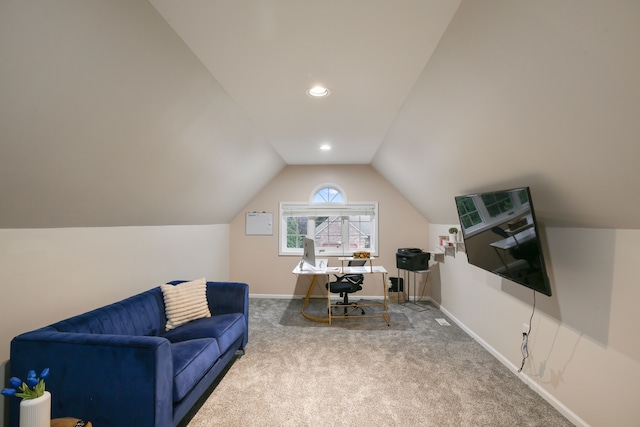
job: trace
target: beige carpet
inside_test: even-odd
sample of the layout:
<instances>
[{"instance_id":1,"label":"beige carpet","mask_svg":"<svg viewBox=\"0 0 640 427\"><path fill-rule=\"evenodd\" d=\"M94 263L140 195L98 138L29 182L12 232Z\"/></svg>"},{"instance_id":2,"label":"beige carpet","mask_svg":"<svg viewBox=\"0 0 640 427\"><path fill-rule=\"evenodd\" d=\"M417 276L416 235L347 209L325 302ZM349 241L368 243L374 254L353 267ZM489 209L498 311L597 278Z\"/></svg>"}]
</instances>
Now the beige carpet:
<instances>
[{"instance_id":1,"label":"beige carpet","mask_svg":"<svg viewBox=\"0 0 640 427\"><path fill-rule=\"evenodd\" d=\"M381 319L337 319L332 326L307 320L300 315L301 300L250 299L250 336L246 354L237 360L190 421L188 427L232 426L571 426L567 420L451 321L449 326L441 326L435 319L446 317L433 306L418 310L411 306L391 305L391 327ZM315 309L324 310L321 300Z\"/></svg>"}]
</instances>

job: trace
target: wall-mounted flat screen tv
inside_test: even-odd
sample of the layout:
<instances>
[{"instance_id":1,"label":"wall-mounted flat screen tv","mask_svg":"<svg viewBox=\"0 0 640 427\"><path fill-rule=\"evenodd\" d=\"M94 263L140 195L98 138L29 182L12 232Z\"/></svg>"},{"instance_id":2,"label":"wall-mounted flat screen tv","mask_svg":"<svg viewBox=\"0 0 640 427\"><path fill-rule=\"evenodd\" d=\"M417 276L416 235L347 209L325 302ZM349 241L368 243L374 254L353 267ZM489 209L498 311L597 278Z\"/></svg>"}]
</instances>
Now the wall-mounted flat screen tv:
<instances>
[{"instance_id":1,"label":"wall-mounted flat screen tv","mask_svg":"<svg viewBox=\"0 0 640 427\"><path fill-rule=\"evenodd\" d=\"M534 210L529 187L464 195L455 197L456 204L468 261L471 264L551 297L551 288L546 269L540 238L540 233Z\"/></svg>"}]
</instances>

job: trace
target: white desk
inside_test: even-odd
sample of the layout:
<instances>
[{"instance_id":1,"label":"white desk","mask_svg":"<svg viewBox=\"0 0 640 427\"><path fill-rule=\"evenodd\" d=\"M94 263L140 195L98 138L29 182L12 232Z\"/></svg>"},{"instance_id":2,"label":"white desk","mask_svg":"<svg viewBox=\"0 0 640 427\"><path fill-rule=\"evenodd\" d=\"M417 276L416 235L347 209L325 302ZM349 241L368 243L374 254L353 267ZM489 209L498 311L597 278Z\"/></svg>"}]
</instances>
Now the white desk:
<instances>
[{"instance_id":1,"label":"white desk","mask_svg":"<svg viewBox=\"0 0 640 427\"><path fill-rule=\"evenodd\" d=\"M325 322L331 324L333 318L352 318L375 317L383 317L388 325L389 325L389 316L387 294L386 280L387 272L385 268L381 266L341 267L329 267L325 269L316 270L306 269L301 270L299 264L293 269L292 273L298 276L313 276L307 293L304 299L301 312L304 317L319 322ZM383 290L383 302L379 303L358 304L362 307L380 306L384 308L382 314L368 315L356 315L352 316L344 315L333 315L332 308L345 306L331 303L331 293L322 286L330 281L329 276L334 274L355 274L372 275L379 274L381 278ZM314 287L317 285L327 296L327 318L323 318L311 316L304 312L307 306ZM326 278L326 282L318 283L318 277Z\"/></svg>"},{"instance_id":2,"label":"white desk","mask_svg":"<svg viewBox=\"0 0 640 427\"><path fill-rule=\"evenodd\" d=\"M344 257L339 257L338 260L342 262L341 263L342 268L344 268L344 262L346 261L350 262L353 261L357 261L364 262L365 266L368 260L371 270L370 272L373 273L373 263L374 257L364 258Z\"/></svg>"},{"instance_id":3,"label":"white desk","mask_svg":"<svg viewBox=\"0 0 640 427\"><path fill-rule=\"evenodd\" d=\"M494 249L501 262L509 275L513 277L514 276L510 269L510 265L508 257L509 251L513 249L516 249L522 245L527 243L537 238L535 230L532 224L523 227L516 231L511 232L507 231L507 233L511 236L490 244Z\"/></svg>"},{"instance_id":4,"label":"white desk","mask_svg":"<svg viewBox=\"0 0 640 427\"><path fill-rule=\"evenodd\" d=\"M523 231L513 232L506 231L511 236L504 239L494 242L489 245L497 249L506 250L511 249L523 244L537 237L536 236L535 229L531 228L532 225L519 229Z\"/></svg>"}]
</instances>

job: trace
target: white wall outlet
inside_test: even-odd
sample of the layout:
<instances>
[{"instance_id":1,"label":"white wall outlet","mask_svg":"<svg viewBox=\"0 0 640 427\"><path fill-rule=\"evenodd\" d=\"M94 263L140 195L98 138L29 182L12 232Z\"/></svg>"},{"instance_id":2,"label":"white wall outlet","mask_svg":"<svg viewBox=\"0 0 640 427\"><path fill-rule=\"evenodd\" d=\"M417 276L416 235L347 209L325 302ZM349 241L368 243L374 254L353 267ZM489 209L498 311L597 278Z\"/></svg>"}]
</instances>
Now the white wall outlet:
<instances>
[{"instance_id":1,"label":"white wall outlet","mask_svg":"<svg viewBox=\"0 0 640 427\"><path fill-rule=\"evenodd\" d=\"M525 323L523 323L522 326L522 331L523 333L527 333L528 335L529 331L529 325Z\"/></svg>"}]
</instances>

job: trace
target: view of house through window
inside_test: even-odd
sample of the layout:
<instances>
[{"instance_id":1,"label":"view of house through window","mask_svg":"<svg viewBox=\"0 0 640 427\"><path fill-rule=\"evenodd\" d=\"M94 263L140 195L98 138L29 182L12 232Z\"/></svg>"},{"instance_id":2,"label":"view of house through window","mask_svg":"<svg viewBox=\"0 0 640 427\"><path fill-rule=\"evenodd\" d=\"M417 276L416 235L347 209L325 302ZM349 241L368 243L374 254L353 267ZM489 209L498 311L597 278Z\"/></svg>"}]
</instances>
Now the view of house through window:
<instances>
[{"instance_id":1,"label":"view of house through window","mask_svg":"<svg viewBox=\"0 0 640 427\"><path fill-rule=\"evenodd\" d=\"M461 226L468 232L478 229L485 228L500 219L511 214L515 210L528 207L529 203L526 191L521 191L516 194L509 192L501 192L475 196L462 199L457 202L457 207L461 221Z\"/></svg>"},{"instance_id":2,"label":"view of house through window","mask_svg":"<svg viewBox=\"0 0 640 427\"><path fill-rule=\"evenodd\" d=\"M376 237L377 233L377 202L361 203L346 203L346 197L341 190L333 186L325 186L316 191L310 199L310 204L281 202L280 207L281 226L280 231L280 255L298 255L302 253L302 237L314 238L316 251L320 255L348 256L355 251L368 251L375 255L377 251Z\"/></svg>"}]
</instances>

